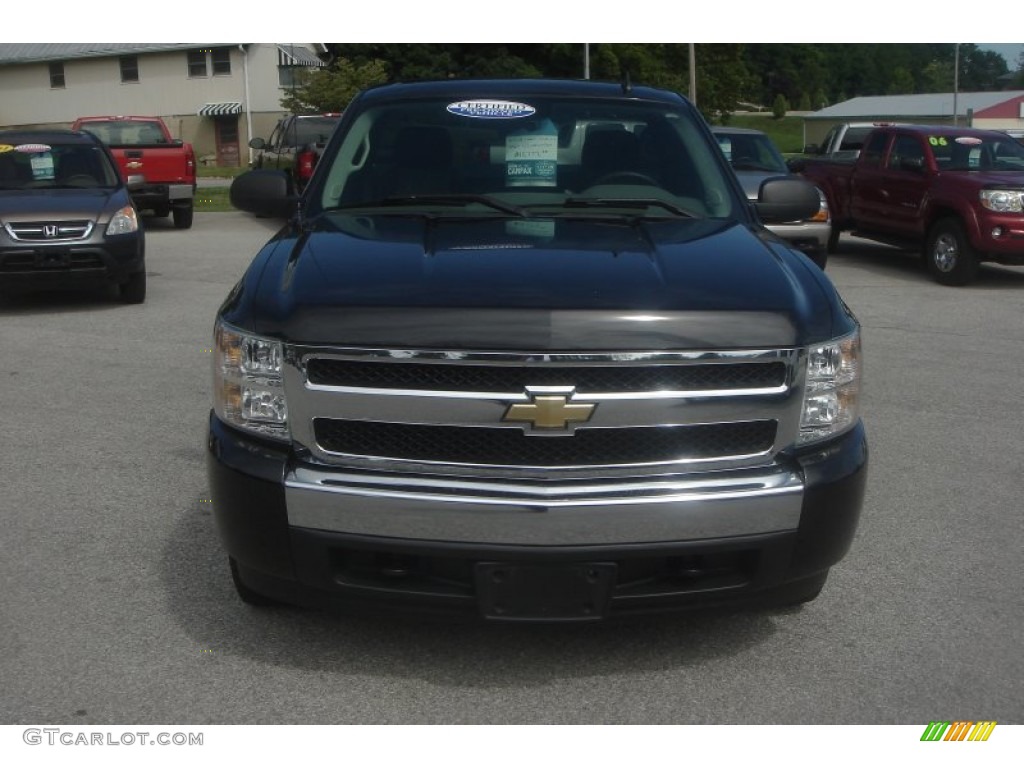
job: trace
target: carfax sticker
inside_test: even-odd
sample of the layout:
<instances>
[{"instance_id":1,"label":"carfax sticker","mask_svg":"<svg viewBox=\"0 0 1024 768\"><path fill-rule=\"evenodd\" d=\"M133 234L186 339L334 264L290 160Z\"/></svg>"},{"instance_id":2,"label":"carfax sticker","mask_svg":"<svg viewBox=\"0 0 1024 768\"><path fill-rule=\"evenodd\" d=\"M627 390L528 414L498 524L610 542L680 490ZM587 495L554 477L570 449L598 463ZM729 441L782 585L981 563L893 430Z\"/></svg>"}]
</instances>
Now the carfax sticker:
<instances>
[{"instance_id":1,"label":"carfax sticker","mask_svg":"<svg viewBox=\"0 0 1024 768\"><path fill-rule=\"evenodd\" d=\"M529 117L536 113L536 109L528 104L499 100L476 99L451 103L447 107L447 111L458 116L479 119L513 119Z\"/></svg>"},{"instance_id":2,"label":"carfax sticker","mask_svg":"<svg viewBox=\"0 0 1024 768\"><path fill-rule=\"evenodd\" d=\"M14 151L30 154L48 152L52 151L50 145L41 144L23 144L13 147Z\"/></svg>"}]
</instances>

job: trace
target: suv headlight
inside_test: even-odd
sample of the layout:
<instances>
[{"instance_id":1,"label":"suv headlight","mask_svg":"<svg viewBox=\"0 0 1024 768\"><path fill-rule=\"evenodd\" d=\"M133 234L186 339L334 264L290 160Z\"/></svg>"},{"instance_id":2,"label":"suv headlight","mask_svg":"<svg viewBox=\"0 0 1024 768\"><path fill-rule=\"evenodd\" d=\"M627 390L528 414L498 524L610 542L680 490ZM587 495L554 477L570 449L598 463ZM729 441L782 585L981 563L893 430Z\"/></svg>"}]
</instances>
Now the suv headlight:
<instances>
[{"instance_id":1,"label":"suv headlight","mask_svg":"<svg viewBox=\"0 0 1024 768\"><path fill-rule=\"evenodd\" d=\"M813 346L808 349L805 388L799 434L796 444L804 445L833 437L854 426L858 420L861 378L862 372L860 337L859 330L849 335L826 344Z\"/></svg>"},{"instance_id":2,"label":"suv headlight","mask_svg":"<svg viewBox=\"0 0 1024 768\"><path fill-rule=\"evenodd\" d=\"M215 328L213 369L214 383L214 406L217 416L230 425L267 437L283 440L289 439L288 412L282 377L283 347L280 342L240 331L218 321Z\"/></svg>"},{"instance_id":3,"label":"suv headlight","mask_svg":"<svg viewBox=\"0 0 1024 768\"><path fill-rule=\"evenodd\" d=\"M117 211L112 217L106 229L106 235L112 235L129 234L138 231L139 227L137 213L133 206L128 205Z\"/></svg>"},{"instance_id":4,"label":"suv headlight","mask_svg":"<svg viewBox=\"0 0 1024 768\"><path fill-rule=\"evenodd\" d=\"M1024 212L1024 191L1001 189L985 189L980 191L980 202L984 208L997 212Z\"/></svg>"}]
</instances>

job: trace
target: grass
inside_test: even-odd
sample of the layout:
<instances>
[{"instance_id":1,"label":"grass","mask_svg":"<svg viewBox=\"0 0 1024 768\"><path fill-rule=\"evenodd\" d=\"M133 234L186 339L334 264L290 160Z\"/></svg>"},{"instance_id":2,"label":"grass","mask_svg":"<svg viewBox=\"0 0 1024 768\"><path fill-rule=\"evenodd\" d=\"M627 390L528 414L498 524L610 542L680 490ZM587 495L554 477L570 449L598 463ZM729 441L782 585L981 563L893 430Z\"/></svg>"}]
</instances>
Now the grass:
<instances>
[{"instance_id":1,"label":"grass","mask_svg":"<svg viewBox=\"0 0 1024 768\"><path fill-rule=\"evenodd\" d=\"M196 191L196 196L194 202L194 207L197 212L226 212L238 210L230 204L229 197L229 188L225 187L216 187L214 188L201 188Z\"/></svg>"},{"instance_id":2,"label":"grass","mask_svg":"<svg viewBox=\"0 0 1024 768\"><path fill-rule=\"evenodd\" d=\"M790 116L777 120L769 112L765 113L751 113L731 116L727 125L735 127L749 128L763 131L768 134L782 154L800 154L804 145L803 129L804 122L802 117Z\"/></svg>"}]
</instances>

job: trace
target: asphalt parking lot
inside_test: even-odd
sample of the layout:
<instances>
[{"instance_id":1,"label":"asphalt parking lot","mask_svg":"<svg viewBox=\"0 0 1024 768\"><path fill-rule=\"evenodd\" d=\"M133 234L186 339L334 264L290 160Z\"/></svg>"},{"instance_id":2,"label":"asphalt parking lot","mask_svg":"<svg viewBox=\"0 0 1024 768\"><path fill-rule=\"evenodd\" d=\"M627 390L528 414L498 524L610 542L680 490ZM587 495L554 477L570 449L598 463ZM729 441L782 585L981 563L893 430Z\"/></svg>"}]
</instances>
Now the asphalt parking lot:
<instances>
[{"instance_id":1,"label":"asphalt parking lot","mask_svg":"<svg viewBox=\"0 0 1024 768\"><path fill-rule=\"evenodd\" d=\"M817 723L924 724L940 718L1024 723L1021 575L1024 571L1020 384L1024 376L1024 269L985 267L976 283L957 290L934 284L909 254L845 238L827 270L862 322L866 377L863 409L872 452L867 499L856 542L815 603L784 612L698 614L587 628L425 624L286 609L256 610L237 601L211 518L204 463L204 428L210 401L210 337L215 309L276 224L242 214L198 214L191 231L148 220L149 295L143 306L122 306L104 294L44 294L0 300L0 467L3 552L0 562L0 723Z\"/></svg>"}]
</instances>

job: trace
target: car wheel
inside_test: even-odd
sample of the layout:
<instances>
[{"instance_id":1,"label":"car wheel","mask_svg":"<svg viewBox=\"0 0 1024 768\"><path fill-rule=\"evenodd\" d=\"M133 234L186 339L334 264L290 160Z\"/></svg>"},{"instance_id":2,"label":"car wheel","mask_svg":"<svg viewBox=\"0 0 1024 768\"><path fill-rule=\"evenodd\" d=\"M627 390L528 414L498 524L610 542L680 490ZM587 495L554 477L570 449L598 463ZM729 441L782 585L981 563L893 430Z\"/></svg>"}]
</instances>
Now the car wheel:
<instances>
[{"instance_id":1,"label":"car wheel","mask_svg":"<svg viewBox=\"0 0 1024 768\"><path fill-rule=\"evenodd\" d=\"M943 285L962 286L967 285L975 279L979 268L979 261L976 253L968 238L961 222L954 218L945 218L936 223L929 232L924 255L928 271L935 280Z\"/></svg>"},{"instance_id":2,"label":"car wheel","mask_svg":"<svg viewBox=\"0 0 1024 768\"><path fill-rule=\"evenodd\" d=\"M229 565L233 583L238 597L246 604L257 607L269 607L282 605L279 601L257 592L253 590L242 581L237 562L234 558L229 557Z\"/></svg>"},{"instance_id":3,"label":"car wheel","mask_svg":"<svg viewBox=\"0 0 1024 768\"><path fill-rule=\"evenodd\" d=\"M191 227L193 222L194 207L191 201L187 206L173 207L173 222L176 229L187 229Z\"/></svg>"},{"instance_id":4,"label":"car wheel","mask_svg":"<svg viewBox=\"0 0 1024 768\"><path fill-rule=\"evenodd\" d=\"M144 302L146 295L147 279L146 272L143 270L138 272L131 274L126 282L122 283L119 287L119 295L121 303L130 304L140 304Z\"/></svg>"}]
</instances>

